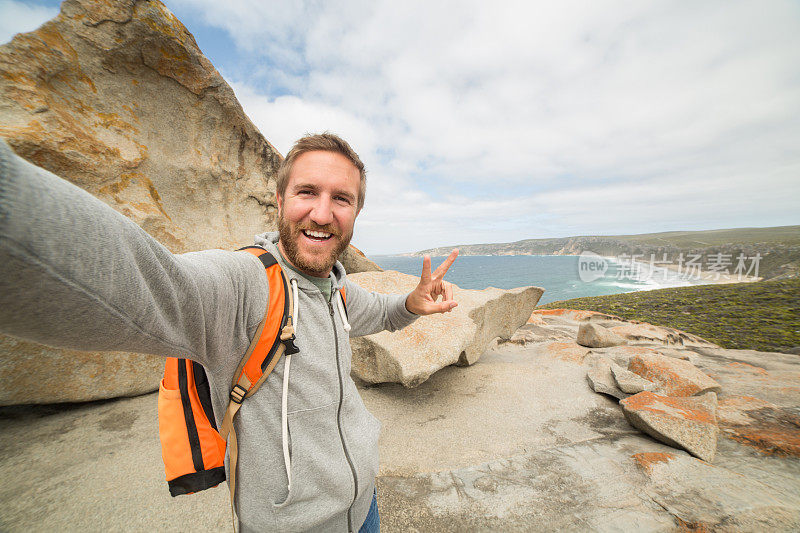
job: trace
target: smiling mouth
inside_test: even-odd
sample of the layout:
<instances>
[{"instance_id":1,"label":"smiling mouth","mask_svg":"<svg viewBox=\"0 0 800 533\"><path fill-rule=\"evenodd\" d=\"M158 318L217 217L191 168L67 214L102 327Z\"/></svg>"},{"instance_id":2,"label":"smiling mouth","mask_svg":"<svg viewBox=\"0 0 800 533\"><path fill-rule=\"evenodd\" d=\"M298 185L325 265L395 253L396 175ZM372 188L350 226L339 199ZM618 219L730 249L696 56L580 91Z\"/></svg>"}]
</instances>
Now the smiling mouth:
<instances>
[{"instance_id":1,"label":"smiling mouth","mask_svg":"<svg viewBox=\"0 0 800 533\"><path fill-rule=\"evenodd\" d=\"M309 239L316 242L323 242L329 240L334 235L331 233L318 231L306 230L302 230L303 235Z\"/></svg>"}]
</instances>

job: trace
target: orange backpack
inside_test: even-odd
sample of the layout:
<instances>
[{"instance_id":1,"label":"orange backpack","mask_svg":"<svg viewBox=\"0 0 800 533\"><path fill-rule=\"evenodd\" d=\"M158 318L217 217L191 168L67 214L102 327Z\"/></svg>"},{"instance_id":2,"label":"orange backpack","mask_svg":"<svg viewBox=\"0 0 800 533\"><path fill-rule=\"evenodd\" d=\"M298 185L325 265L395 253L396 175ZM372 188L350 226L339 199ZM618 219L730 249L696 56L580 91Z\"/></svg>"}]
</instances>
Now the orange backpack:
<instances>
[{"instance_id":1,"label":"orange backpack","mask_svg":"<svg viewBox=\"0 0 800 533\"><path fill-rule=\"evenodd\" d=\"M265 314L252 342L237 368L231 385L230 400L219 431L212 406L210 388L204 368L198 363L185 359L167 358L164 377L160 385L158 404L159 430L166 476L171 496L195 493L215 486L226 480L224 461L227 441L230 437L230 488L232 510L235 485L238 447L232 421L244 399L254 394L267 378L283 355L289 355L299 352L295 345L292 293L288 288L287 280L280 266L272 255L262 247L253 246L240 249L251 253L260 259L265 267L269 284L269 297ZM342 297L345 302L345 290L341 288Z\"/></svg>"}]
</instances>

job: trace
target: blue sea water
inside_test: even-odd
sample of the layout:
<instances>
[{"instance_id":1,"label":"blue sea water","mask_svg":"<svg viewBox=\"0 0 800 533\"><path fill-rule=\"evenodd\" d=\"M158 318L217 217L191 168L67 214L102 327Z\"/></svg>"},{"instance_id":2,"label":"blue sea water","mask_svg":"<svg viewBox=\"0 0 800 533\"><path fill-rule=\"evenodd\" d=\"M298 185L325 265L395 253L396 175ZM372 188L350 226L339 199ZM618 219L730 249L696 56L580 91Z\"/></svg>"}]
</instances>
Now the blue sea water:
<instances>
[{"instance_id":1,"label":"blue sea water","mask_svg":"<svg viewBox=\"0 0 800 533\"><path fill-rule=\"evenodd\" d=\"M540 300L540 304L580 297L605 295L693 284L685 280L669 279L669 276L643 275L631 277L624 269L623 265L607 258L608 268L603 276L593 281L582 281L579 275L579 256L516 255L512 256L459 256L445 275L445 279L462 288L480 290L490 287L505 289L532 285L544 288L545 292ZM422 266L422 257L376 255L368 257L385 270L393 270L420 277ZM447 258L434 256L432 260L432 271Z\"/></svg>"}]
</instances>

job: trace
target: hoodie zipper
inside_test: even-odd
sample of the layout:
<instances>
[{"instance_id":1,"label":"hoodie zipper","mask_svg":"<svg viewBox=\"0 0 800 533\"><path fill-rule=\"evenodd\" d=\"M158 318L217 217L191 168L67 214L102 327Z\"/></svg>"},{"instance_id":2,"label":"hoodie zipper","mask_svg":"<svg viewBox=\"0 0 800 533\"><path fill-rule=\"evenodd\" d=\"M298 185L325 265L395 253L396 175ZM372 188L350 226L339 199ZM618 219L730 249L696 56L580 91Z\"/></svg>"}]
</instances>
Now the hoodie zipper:
<instances>
[{"instance_id":1,"label":"hoodie zipper","mask_svg":"<svg viewBox=\"0 0 800 533\"><path fill-rule=\"evenodd\" d=\"M351 513L353 503L356 501L358 493L358 482L355 468L344 440L341 424L341 412L343 401L343 381L340 364L340 360L338 346L338 337L336 333L336 327L333 307L331 302L335 294L332 286L331 300L327 302L332 322L335 342L336 363L339 382L339 404L337 412L337 425L343 449L353 477L354 483L354 493L353 500L348 508L347 514L348 522L348 531L353 532Z\"/></svg>"}]
</instances>

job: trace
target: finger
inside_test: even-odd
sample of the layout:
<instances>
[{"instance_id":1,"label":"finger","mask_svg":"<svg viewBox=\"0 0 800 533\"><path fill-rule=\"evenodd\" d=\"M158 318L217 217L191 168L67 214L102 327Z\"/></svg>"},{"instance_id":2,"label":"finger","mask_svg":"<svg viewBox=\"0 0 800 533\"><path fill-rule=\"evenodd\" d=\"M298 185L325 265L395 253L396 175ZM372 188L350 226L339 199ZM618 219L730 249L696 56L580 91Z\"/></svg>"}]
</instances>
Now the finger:
<instances>
[{"instance_id":1,"label":"finger","mask_svg":"<svg viewBox=\"0 0 800 533\"><path fill-rule=\"evenodd\" d=\"M452 301L453 299L453 287L452 283L446 282L445 283L445 295L444 297L445 301Z\"/></svg>"},{"instance_id":2,"label":"finger","mask_svg":"<svg viewBox=\"0 0 800 533\"><path fill-rule=\"evenodd\" d=\"M458 304L454 301L445 301L438 303L426 303L423 308L423 314L427 315L439 313L444 313L452 311Z\"/></svg>"},{"instance_id":3,"label":"finger","mask_svg":"<svg viewBox=\"0 0 800 533\"><path fill-rule=\"evenodd\" d=\"M429 255L424 255L423 260L423 264L421 278L421 284L429 284L431 281L431 260Z\"/></svg>"},{"instance_id":4,"label":"finger","mask_svg":"<svg viewBox=\"0 0 800 533\"><path fill-rule=\"evenodd\" d=\"M441 295L444 301L444 294L445 294L442 282L432 282L431 290L430 295L435 303Z\"/></svg>"},{"instance_id":5,"label":"finger","mask_svg":"<svg viewBox=\"0 0 800 533\"><path fill-rule=\"evenodd\" d=\"M438 267L434 273L434 277L442 278L452 264L453 264L460 250L454 249L450 254L446 260Z\"/></svg>"},{"instance_id":6,"label":"finger","mask_svg":"<svg viewBox=\"0 0 800 533\"><path fill-rule=\"evenodd\" d=\"M450 312L451 311L458 305L456 302L452 301L444 301L436 305L440 306L437 312L442 313Z\"/></svg>"}]
</instances>

